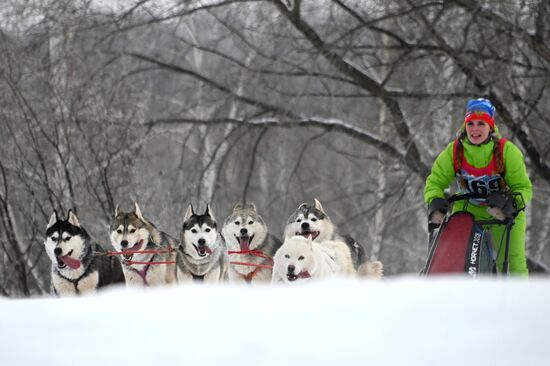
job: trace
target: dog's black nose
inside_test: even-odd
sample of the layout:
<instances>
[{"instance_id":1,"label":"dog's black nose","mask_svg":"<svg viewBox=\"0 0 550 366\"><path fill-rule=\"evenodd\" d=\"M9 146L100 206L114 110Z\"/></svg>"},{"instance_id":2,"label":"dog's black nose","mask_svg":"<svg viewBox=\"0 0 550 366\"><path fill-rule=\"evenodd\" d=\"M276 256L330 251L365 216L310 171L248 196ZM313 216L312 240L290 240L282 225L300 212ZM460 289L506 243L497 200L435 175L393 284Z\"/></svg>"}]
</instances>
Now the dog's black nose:
<instances>
[{"instance_id":1,"label":"dog's black nose","mask_svg":"<svg viewBox=\"0 0 550 366\"><path fill-rule=\"evenodd\" d=\"M240 232L242 236L243 235L247 235L248 231L246 228L241 228Z\"/></svg>"},{"instance_id":2,"label":"dog's black nose","mask_svg":"<svg viewBox=\"0 0 550 366\"><path fill-rule=\"evenodd\" d=\"M293 265L289 265L288 268L288 273L293 274L295 270L295 266Z\"/></svg>"},{"instance_id":3,"label":"dog's black nose","mask_svg":"<svg viewBox=\"0 0 550 366\"><path fill-rule=\"evenodd\" d=\"M54 250L54 254L57 256L60 256L62 253L62 249L58 247L57 246Z\"/></svg>"},{"instance_id":4,"label":"dog's black nose","mask_svg":"<svg viewBox=\"0 0 550 366\"><path fill-rule=\"evenodd\" d=\"M307 231L309 230L310 226L311 225L307 222L303 222L301 225L302 230Z\"/></svg>"},{"instance_id":5,"label":"dog's black nose","mask_svg":"<svg viewBox=\"0 0 550 366\"><path fill-rule=\"evenodd\" d=\"M128 245L128 241L126 240L122 240L121 243L121 247L126 248Z\"/></svg>"},{"instance_id":6,"label":"dog's black nose","mask_svg":"<svg viewBox=\"0 0 550 366\"><path fill-rule=\"evenodd\" d=\"M201 246L205 245L206 242L205 239L201 238L198 240L198 244Z\"/></svg>"}]
</instances>

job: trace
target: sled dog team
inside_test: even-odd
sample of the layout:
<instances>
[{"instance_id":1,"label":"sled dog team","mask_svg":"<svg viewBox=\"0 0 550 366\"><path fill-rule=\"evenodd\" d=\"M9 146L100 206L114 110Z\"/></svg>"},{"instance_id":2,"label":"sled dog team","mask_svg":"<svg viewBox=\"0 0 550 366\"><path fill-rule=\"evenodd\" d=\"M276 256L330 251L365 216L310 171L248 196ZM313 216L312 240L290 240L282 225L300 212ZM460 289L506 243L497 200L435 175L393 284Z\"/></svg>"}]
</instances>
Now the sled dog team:
<instances>
[{"instance_id":1,"label":"sled dog team","mask_svg":"<svg viewBox=\"0 0 550 366\"><path fill-rule=\"evenodd\" d=\"M138 286L154 286L173 283L200 282L216 283L226 281L233 283L255 283L264 282L293 284L331 276L361 276L380 278L384 269L380 261L368 261L363 247L349 236L341 236L319 202L316 198L313 205L301 204L289 219L284 231L284 243L269 233L267 226L253 204L242 205L237 204L220 229L208 204L204 213L196 213L190 204L184 216L179 240L161 231L152 223L144 217L137 202L131 212L126 212L117 207L111 227L110 238L114 252L109 252L93 241L74 213L70 210L66 220L60 219L55 211L51 216L46 230L45 249L52 262L51 279L53 293L59 296L90 292L107 285L121 283Z\"/></svg>"}]
</instances>

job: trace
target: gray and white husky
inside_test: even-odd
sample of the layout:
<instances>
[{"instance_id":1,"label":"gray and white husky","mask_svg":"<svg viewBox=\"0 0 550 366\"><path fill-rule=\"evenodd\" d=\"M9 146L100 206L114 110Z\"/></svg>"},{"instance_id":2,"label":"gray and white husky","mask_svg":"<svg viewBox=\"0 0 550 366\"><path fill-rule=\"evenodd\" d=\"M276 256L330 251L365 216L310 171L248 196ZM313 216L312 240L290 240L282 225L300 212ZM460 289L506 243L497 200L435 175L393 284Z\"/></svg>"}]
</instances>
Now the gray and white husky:
<instances>
[{"instance_id":1,"label":"gray and white husky","mask_svg":"<svg viewBox=\"0 0 550 366\"><path fill-rule=\"evenodd\" d=\"M208 204L203 214L196 214L193 209L192 205L189 205L184 217L180 244L177 255L177 276L178 282L190 281L216 283L223 281L226 277L227 273L227 251L225 243L218 230L216 221Z\"/></svg>"},{"instance_id":2,"label":"gray and white husky","mask_svg":"<svg viewBox=\"0 0 550 366\"><path fill-rule=\"evenodd\" d=\"M350 253L355 270L361 275L373 277L381 277L383 273L383 266L381 262L377 261L367 261L365 250L361 244L348 235L344 236L339 235L334 224L324 210L319 200L314 199L314 204L302 203L290 217L285 228L284 233L285 240L294 236L298 235L307 237L311 236L314 242L322 243L326 241L345 243ZM332 242L331 246L335 245Z\"/></svg>"},{"instance_id":3,"label":"gray and white husky","mask_svg":"<svg viewBox=\"0 0 550 366\"><path fill-rule=\"evenodd\" d=\"M112 284L124 283L124 277L120 262L117 258L104 256L105 251L100 245L92 241L86 230L81 226L77 216L69 209L68 218L64 220L59 219L55 211L51 216L46 230L45 249L52 262L51 276L52 292L58 296L73 295L88 292L93 292L99 288Z\"/></svg>"},{"instance_id":4,"label":"gray and white husky","mask_svg":"<svg viewBox=\"0 0 550 366\"><path fill-rule=\"evenodd\" d=\"M229 264L228 277L230 282L239 283L245 282L250 283L271 281L273 257L278 248L282 245L281 241L273 235L269 234L267 226L262 218L258 213L254 204L248 204L244 206L237 204L234 208L231 214L224 222L222 233L229 251Z\"/></svg>"},{"instance_id":5,"label":"gray and white husky","mask_svg":"<svg viewBox=\"0 0 550 366\"><path fill-rule=\"evenodd\" d=\"M151 286L174 283L176 282L176 254L177 240L162 232L148 220L144 218L136 201L133 211L127 213L118 207L116 208L114 220L111 226L111 242L116 251L129 253L123 255L122 266L127 285ZM136 253L136 251L155 251L155 253ZM160 264L156 262L173 262L173 264Z\"/></svg>"}]
</instances>

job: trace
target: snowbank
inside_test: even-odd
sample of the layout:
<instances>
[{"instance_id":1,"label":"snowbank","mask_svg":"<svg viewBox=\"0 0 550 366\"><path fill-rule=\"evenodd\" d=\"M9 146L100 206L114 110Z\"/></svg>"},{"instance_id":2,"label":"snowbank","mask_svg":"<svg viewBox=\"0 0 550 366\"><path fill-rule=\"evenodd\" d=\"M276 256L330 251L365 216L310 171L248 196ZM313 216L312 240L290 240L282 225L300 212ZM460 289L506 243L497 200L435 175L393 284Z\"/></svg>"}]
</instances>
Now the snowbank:
<instances>
[{"instance_id":1,"label":"snowbank","mask_svg":"<svg viewBox=\"0 0 550 366\"><path fill-rule=\"evenodd\" d=\"M65 299L45 298L0 301L0 359L2 365L209 365L392 365L550 365L550 348L547 337L550 326L550 279L533 279L526 281L469 280L460 278L429 280L405 277L375 282L337 280L296 287L183 286L157 289L114 289L86 297Z\"/></svg>"}]
</instances>

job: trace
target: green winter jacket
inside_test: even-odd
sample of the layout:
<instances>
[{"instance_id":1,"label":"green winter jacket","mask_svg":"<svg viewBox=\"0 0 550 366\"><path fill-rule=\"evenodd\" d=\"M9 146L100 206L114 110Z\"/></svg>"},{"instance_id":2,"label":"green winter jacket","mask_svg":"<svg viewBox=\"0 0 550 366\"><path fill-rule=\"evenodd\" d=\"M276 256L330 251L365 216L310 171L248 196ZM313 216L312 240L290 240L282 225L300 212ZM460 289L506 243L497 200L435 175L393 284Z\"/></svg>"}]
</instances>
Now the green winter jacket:
<instances>
[{"instance_id":1,"label":"green winter jacket","mask_svg":"<svg viewBox=\"0 0 550 366\"><path fill-rule=\"evenodd\" d=\"M509 141L506 141L503 153L503 158L505 166L505 172L504 179L511 192L520 192L523 196L526 205L532 199L532 185L527 173L523 155L516 145ZM453 155L453 141L439 154L433 165L431 172L427 179L424 194L424 201L429 204L434 198L444 198L444 190L449 187L455 178ZM488 165L492 161L494 142L491 140L487 143L479 145L472 145L466 137L463 141L464 153L467 162L477 168L482 168Z\"/></svg>"}]
</instances>

